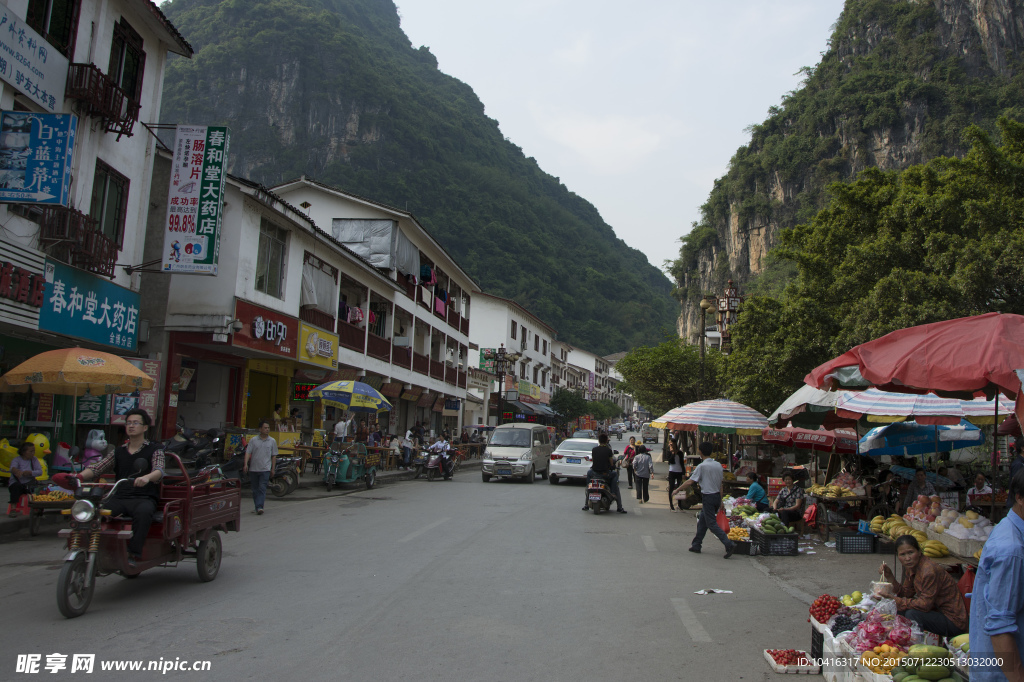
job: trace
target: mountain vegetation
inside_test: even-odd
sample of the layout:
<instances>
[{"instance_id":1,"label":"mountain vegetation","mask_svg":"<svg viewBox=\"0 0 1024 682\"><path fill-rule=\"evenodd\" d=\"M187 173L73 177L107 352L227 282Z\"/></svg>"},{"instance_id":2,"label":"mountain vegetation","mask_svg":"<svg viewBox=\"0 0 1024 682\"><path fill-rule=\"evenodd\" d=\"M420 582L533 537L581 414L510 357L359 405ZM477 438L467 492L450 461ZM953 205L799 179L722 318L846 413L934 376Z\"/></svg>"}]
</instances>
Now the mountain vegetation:
<instances>
[{"instance_id":1,"label":"mountain vegetation","mask_svg":"<svg viewBox=\"0 0 1024 682\"><path fill-rule=\"evenodd\" d=\"M401 30L399 14L392 0L171 0L162 9L196 49L193 59L172 59L166 75L161 122L223 124L232 127L231 172L271 185L302 175L410 211L486 291L515 300L558 330L558 338L601 355L656 341L673 324L678 311L670 280L638 251L619 240L594 207L544 171L503 134L469 86L439 71L436 59L426 47L414 48Z\"/></svg>"},{"instance_id":2,"label":"mountain vegetation","mask_svg":"<svg viewBox=\"0 0 1024 682\"><path fill-rule=\"evenodd\" d=\"M779 297L755 296L748 300L732 332L736 348L728 359L728 395L769 414L802 383L803 376L816 366L859 344L905 327L991 312L1024 314L1024 229L1024 125L1002 117L998 122L999 145L982 128L968 127L964 138L972 145L964 158L943 157L899 171L864 170L855 182L831 185L829 205L806 223L783 233L778 257L795 264L798 274Z\"/></svg>"},{"instance_id":3,"label":"mountain vegetation","mask_svg":"<svg viewBox=\"0 0 1024 682\"><path fill-rule=\"evenodd\" d=\"M965 0L847 0L819 64L805 69L802 87L785 95L780 105L770 109L766 120L750 127L750 142L735 152L726 175L717 181L671 269L684 310L680 325L685 336L696 336L699 317L698 301L707 293L721 291L730 277L747 292L778 297L797 272L794 262L773 253L786 229L810 224L829 201L831 183L851 181L864 169L899 170L943 156L963 157L972 143L963 134L971 124L992 135L1000 116L1018 120L1024 117L1024 75L1016 45L1022 44L1021 0L998 0L982 3Z\"/></svg>"}]
</instances>

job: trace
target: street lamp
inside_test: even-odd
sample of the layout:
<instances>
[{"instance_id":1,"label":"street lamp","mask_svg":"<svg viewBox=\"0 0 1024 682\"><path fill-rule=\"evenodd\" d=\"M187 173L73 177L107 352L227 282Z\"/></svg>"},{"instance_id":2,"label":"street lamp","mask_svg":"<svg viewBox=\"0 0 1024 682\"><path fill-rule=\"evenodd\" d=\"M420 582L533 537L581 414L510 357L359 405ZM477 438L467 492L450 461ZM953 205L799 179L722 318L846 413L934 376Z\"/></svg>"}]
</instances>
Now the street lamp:
<instances>
[{"instance_id":1,"label":"street lamp","mask_svg":"<svg viewBox=\"0 0 1024 682\"><path fill-rule=\"evenodd\" d=\"M510 353L506 351L503 344L495 352L495 360L494 364L495 372L498 378L498 384L500 400L499 406L498 425L500 426L503 422L505 402L505 394L504 381L505 375L510 373L515 374L511 370L516 362L520 359L521 353Z\"/></svg>"},{"instance_id":2,"label":"street lamp","mask_svg":"<svg viewBox=\"0 0 1024 682\"><path fill-rule=\"evenodd\" d=\"M708 310L715 306L715 302L709 298L705 298L700 302L701 314L700 345L700 373L699 396L700 401L704 399L704 390L705 370L704 365L706 338L706 315Z\"/></svg>"}]
</instances>

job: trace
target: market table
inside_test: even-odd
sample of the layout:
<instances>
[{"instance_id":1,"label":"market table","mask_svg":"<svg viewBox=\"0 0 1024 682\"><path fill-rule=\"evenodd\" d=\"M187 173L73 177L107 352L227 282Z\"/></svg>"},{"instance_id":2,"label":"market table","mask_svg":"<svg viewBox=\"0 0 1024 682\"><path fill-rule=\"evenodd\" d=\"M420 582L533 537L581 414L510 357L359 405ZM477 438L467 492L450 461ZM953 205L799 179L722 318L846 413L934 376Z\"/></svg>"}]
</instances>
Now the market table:
<instances>
[{"instance_id":1,"label":"market table","mask_svg":"<svg viewBox=\"0 0 1024 682\"><path fill-rule=\"evenodd\" d=\"M828 521L829 511L838 516L839 504L848 504L858 509L866 519L873 498L867 496L827 497L808 496L808 499L812 499L821 505L817 515L816 524L819 536L823 542L827 541L831 530L845 528L858 525L856 521L849 522Z\"/></svg>"},{"instance_id":2,"label":"market table","mask_svg":"<svg viewBox=\"0 0 1024 682\"><path fill-rule=\"evenodd\" d=\"M294 445L295 454L302 458L300 463L299 470L300 476L304 475L307 464L312 462L313 466L312 473L316 474L320 472L323 456L329 448L325 446L301 445Z\"/></svg>"},{"instance_id":3,"label":"market table","mask_svg":"<svg viewBox=\"0 0 1024 682\"><path fill-rule=\"evenodd\" d=\"M740 497L745 496L749 489L749 484L736 480L738 481L723 481L722 485L723 495L731 495L734 497Z\"/></svg>"}]
</instances>

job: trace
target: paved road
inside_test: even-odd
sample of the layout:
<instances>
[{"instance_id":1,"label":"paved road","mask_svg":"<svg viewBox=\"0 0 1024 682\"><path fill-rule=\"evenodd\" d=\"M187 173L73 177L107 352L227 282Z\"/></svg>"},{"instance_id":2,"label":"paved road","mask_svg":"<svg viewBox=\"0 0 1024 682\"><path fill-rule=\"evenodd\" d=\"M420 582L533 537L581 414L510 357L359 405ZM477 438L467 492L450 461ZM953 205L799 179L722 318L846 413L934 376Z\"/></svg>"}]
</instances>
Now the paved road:
<instances>
[{"instance_id":1,"label":"paved road","mask_svg":"<svg viewBox=\"0 0 1024 682\"><path fill-rule=\"evenodd\" d=\"M271 504L265 516L243 515L243 532L225 537L225 558L217 581L199 584L193 563L152 571L131 582L114 575L99 579L90 611L80 619L63 620L53 598L62 549L53 536L0 545L0 581L6 586L3 604L8 620L0 662L0 679L13 679L16 653L96 653L98 658L210 660L217 677L266 679L271 672L299 679L559 680L699 679L722 680L775 679L759 655L763 648L807 643L806 606L782 590L753 560L737 556L724 561L720 544L710 535L700 556L685 551L695 523L691 514L670 514L664 503L640 506L626 496L627 515L582 513L582 485L482 481L478 472L465 472L450 482L411 481L343 497ZM695 596L700 588L731 588L733 595ZM187 677L210 679L210 673L191 673Z\"/></svg>"}]
</instances>

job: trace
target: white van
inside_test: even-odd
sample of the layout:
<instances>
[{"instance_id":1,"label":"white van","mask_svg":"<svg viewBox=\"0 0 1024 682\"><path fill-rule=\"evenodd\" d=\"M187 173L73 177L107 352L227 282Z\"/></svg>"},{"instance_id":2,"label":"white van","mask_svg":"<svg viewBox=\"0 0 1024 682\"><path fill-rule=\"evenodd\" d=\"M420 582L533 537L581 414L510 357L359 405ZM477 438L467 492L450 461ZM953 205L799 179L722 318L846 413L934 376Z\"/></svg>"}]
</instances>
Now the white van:
<instances>
[{"instance_id":1,"label":"white van","mask_svg":"<svg viewBox=\"0 0 1024 682\"><path fill-rule=\"evenodd\" d=\"M488 439L482 462L482 481L487 482L493 477L514 477L523 479L526 483L533 483L537 474L547 477L552 449L547 428L538 424L521 422L498 425Z\"/></svg>"}]
</instances>

